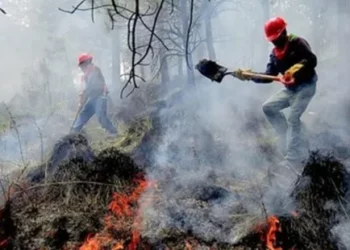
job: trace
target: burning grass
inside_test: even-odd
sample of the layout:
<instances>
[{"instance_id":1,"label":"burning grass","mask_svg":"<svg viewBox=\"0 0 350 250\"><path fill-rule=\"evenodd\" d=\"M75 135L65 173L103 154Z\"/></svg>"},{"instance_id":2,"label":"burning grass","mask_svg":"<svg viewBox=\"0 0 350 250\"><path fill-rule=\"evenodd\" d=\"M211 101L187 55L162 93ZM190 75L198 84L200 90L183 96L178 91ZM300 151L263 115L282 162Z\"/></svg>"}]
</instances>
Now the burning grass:
<instances>
[{"instance_id":1,"label":"burning grass","mask_svg":"<svg viewBox=\"0 0 350 250\"><path fill-rule=\"evenodd\" d=\"M109 249L125 249L136 250L140 242L141 237L140 233L141 219L137 203L142 193L146 191L146 189L150 187L150 183L141 176L135 179L136 187L130 194L114 193L111 201L108 207L110 212L104 219L105 222L104 229L100 232L94 235L89 235L86 240L79 249L83 250L102 249L107 247ZM130 238L129 242L125 242L125 238Z\"/></svg>"},{"instance_id":2,"label":"burning grass","mask_svg":"<svg viewBox=\"0 0 350 250\"><path fill-rule=\"evenodd\" d=\"M36 181L26 183L25 188L16 187L12 193L11 199L7 201L2 218L4 224L3 231L3 240L7 240L7 249L60 249L64 247L68 249L73 249L87 238L87 236L101 231L104 226L104 216L109 212L108 207L112 197L117 193L129 194L139 184L134 182L134 179L144 175L143 170L136 165L130 157L113 148L105 149L97 155L88 158L84 157L90 154L90 147L81 140L81 135L69 135L57 143L50 159L56 159L58 165L50 161L49 175L46 184L43 179L43 165L29 174L29 180ZM80 139L72 144L68 143L75 138ZM67 144L71 145L66 150L63 145Z\"/></svg>"},{"instance_id":3,"label":"burning grass","mask_svg":"<svg viewBox=\"0 0 350 250\"><path fill-rule=\"evenodd\" d=\"M338 240L332 233L332 229L340 223L340 219L350 212L345 210L348 202L345 198L349 188L349 174L344 165L331 155L324 156L317 152L313 152L310 157L304 168L301 176L297 179L290 195L295 201L297 210L290 214L277 216L269 216L264 224L264 228L259 227L257 231L242 241L247 245L249 241L255 247L259 246L262 240L269 250L287 250L310 249L343 249Z\"/></svg>"},{"instance_id":4,"label":"burning grass","mask_svg":"<svg viewBox=\"0 0 350 250\"><path fill-rule=\"evenodd\" d=\"M245 206L241 188L234 191L219 185L213 185L218 182L213 177L213 183L192 183L188 186L178 186L172 191L173 197L169 197L169 183L176 182L176 169L169 173L169 178L152 181L147 178L144 171L127 155L114 148L108 148L95 155L90 154L91 150L87 142L78 136L81 140L73 143L75 154L71 154L72 146L66 152L56 145L60 156L53 154L50 159L56 159L58 163L51 165L49 183L39 182L27 183L24 188L16 188L0 214L0 249L66 249L79 250L126 249L130 250L145 249L193 250L202 249L239 249L299 250L304 249L339 249L338 243L333 239L332 230L339 222L339 215L346 213L344 203L345 195L348 191L349 174L343 164L334 157L313 153L305 166L301 176L297 179L289 196L296 204L296 210L289 214L265 214L266 219L262 216L255 218ZM220 231L222 237L206 232L206 227ZM219 213L214 215L210 212L216 209L225 209L225 214L231 215L227 217ZM151 210L159 220L151 221L146 218ZM203 218L207 220L208 224L201 224ZM236 239L228 240L227 234ZM61 156L66 160L58 161ZM60 145L66 145L64 139ZM198 234L199 227L204 228ZM37 181L41 178L30 178ZM239 185L237 180L234 185Z\"/></svg>"}]
</instances>

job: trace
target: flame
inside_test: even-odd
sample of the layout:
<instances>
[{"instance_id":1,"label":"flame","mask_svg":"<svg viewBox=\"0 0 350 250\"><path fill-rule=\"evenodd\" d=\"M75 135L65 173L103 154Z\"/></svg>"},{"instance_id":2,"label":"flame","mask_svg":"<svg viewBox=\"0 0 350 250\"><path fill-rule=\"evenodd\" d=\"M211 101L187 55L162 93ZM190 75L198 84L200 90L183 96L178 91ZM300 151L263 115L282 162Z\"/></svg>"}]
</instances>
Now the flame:
<instances>
[{"instance_id":1,"label":"flame","mask_svg":"<svg viewBox=\"0 0 350 250\"><path fill-rule=\"evenodd\" d=\"M109 205L109 209L117 216L131 216L132 214L131 205L132 207L133 203L137 202L142 193L146 190L145 189L149 187L149 183L146 180L142 179L140 180L136 180L137 185L138 184L137 188L133 191L131 195L128 196L128 195L116 193L113 194L113 198L110 204Z\"/></svg>"},{"instance_id":2,"label":"flame","mask_svg":"<svg viewBox=\"0 0 350 250\"><path fill-rule=\"evenodd\" d=\"M123 250L124 249L123 242L119 242L113 246L112 250Z\"/></svg>"},{"instance_id":3,"label":"flame","mask_svg":"<svg viewBox=\"0 0 350 250\"><path fill-rule=\"evenodd\" d=\"M111 243L112 239L110 236L105 236L98 234L95 235L91 234L89 234L85 242L79 249L80 250L101 250L103 246L107 245Z\"/></svg>"},{"instance_id":4,"label":"flame","mask_svg":"<svg viewBox=\"0 0 350 250\"><path fill-rule=\"evenodd\" d=\"M6 239L1 241L0 242L0 247L5 247L7 245L8 241L8 239Z\"/></svg>"},{"instance_id":5,"label":"flame","mask_svg":"<svg viewBox=\"0 0 350 250\"><path fill-rule=\"evenodd\" d=\"M185 250L190 250L197 249L199 244L196 240L192 239L190 240L185 240Z\"/></svg>"},{"instance_id":6,"label":"flame","mask_svg":"<svg viewBox=\"0 0 350 250\"><path fill-rule=\"evenodd\" d=\"M193 250L192 245L188 242L190 241L185 240L185 248L186 246L185 250Z\"/></svg>"},{"instance_id":7,"label":"flame","mask_svg":"<svg viewBox=\"0 0 350 250\"><path fill-rule=\"evenodd\" d=\"M78 249L81 250L99 250L106 249L103 247L110 245L112 240L112 237L108 236L104 236L96 235L97 236L89 237L88 237L87 241ZM112 248L108 248L108 249L115 250L124 250L124 245L122 241L118 241Z\"/></svg>"},{"instance_id":8,"label":"flame","mask_svg":"<svg viewBox=\"0 0 350 250\"><path fill-rule=\"evenodd\" d=\"M118 193L114 193L111 201L108 207L112 214L113 215L107 215L104 219L105 227L105 231L124 229L130 219L133 219L133 222L131 232L131 241L126 248L129 250L136 250L140 242L141 237L140 233L142 218L141 213L141 209L136 207L141 196L153 183L142 178L138 178L140 179L134 180L137 185L130 195ZM101 233L94 235L89 235L83 245L78 250L101 250L112 245L113 247L107 249L118 250L125 249L124 242L120 241L116 242L114 238L108 233Z\"/></svg>"},{"instance_id":9,"label":"flame","mask_svg":"<svg viewBox=\"0 0 350 250\"><path fill-rule=\"evenodd\" d=\"M280 223L277 217L273 216L269 216L267 222L268 226L268 230L266 234L266 247L270 250L283 250L283 249L279 247L275 247L276 245L276 232L281 232Z\"/></svg>"},{"instance_id":10,"label":"flame","mask_svg":"<svg viewBox=\"0 0 350 250\"><path fill-rule=\"evenodd\" d=\"M138 210L133 226L131 241L131 243L129 245L129 250L136 250L140 240L140 235L139 230L141 226L141 223L142 219L140 211Z\"/></svg>"},{"instance_id":11,"label":"flame","mask_svg":"<svg viewBox=\"0 0 350 250\"><path fill-rule=\"evenodd\" d=\"M138 231L134 230L132 232L132 239L130 244L129 245L128 249L131 250L136 250L139 242L140 240L140 233Z\"/></svg>"}]
</instances>

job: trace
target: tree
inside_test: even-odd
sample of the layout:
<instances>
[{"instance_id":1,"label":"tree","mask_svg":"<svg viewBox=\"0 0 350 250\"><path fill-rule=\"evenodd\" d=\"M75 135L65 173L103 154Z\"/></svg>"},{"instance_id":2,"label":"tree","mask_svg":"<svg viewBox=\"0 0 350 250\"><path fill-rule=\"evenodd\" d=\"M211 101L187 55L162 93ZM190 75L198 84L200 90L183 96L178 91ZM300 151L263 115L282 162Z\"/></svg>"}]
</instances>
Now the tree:
<instances>
[{"instance_id":1,"label":"tree","mask_svg":"<svg viewBox=\"0 0 350 250\"><path fill-rule=\"evenodd\" d=\"M266 22L270 17L271 7L270 0L260 0L263 11L263 22ZM264 43L262 46L262 50L265 51L267 52L265 53L269 53L269 50L268 43ZM267 61L266 60L265 55L263 60Z\"/></svg>"},{"instance_id":2,"label":"tree","mask_svg":"<svg viewBox=\"0 0 350 250\"><path fill-rule=\"evenodd\" d=\"M349 54L348 49L348 43L350 36L350 31L348 25L345 25L348 23L349 13L348 15L349 11L350 4L348 0L339 0L337 1L338 13L338 21L337 25L338 41L337 40L338 45L338 49L339 65L347 65L348 55ZM338 72L338 83L340 83L344 81L344 79L348 79L349 74L347 68L342 66L343 67L339 67Z\"/></svg>"},{"instance_id":3,"label":"tree","mask_svg":"<svg viewBox=\"0 0 350 250\"><path fill-rule=\"evenodd\" d=\"M167 0L147 1L143 1L137 0L125 2L125 4L118 3L114 0L97 2L93 0L80 0L72 10L60 10L72 14L78 11L91 11L91 16L94 20L94 11L97 9L105 9L110 17L112 24L121 19L127 21L127 43L128 47L131 52L131 65L128 79L124 87L121 92L121 98L125 89L132 83L133 89L128 93L130 94L138 87L137 80L142 79L136 72L136 68L141 66L154 56L154 44L156 40L163 46L163 49L168 50L167 47L157 33L157 27L160 15L166 5L170 7L169 15L176 14L181 22L182 27L178 27L182 40L180 44L182 56L185 56L188 67L187 72L188 78L188 82L194 82L193 65L191 54L196 46L196 41L191 41L190 37L192 34L192 28L196 26L196 21L193 16L195 7L195 1L193 0L176 2ZM139 39L141 30L149 32L145 37L144 33L142 40ZM87 5L88 3L90 7L82 7ZM174 9L180 10L173 12ZM162 57L161 61L165 61ZM159 52L164 53L164 51Z\"/></svg>"}]
</instances>

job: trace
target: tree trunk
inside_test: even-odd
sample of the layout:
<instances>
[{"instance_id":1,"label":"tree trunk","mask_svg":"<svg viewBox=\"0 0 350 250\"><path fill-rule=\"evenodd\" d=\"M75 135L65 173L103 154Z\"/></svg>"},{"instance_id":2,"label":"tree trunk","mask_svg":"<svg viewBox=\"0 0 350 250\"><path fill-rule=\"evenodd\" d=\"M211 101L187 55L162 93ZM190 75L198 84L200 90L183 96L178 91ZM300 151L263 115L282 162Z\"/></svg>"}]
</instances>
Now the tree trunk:
<instances>
[{"instance_id":1,"label":"tree trunk","mask_svg":"<svg viewBox=\"0 0 350 250\"><path fill-rule=\"evenodd\" d=\"M160 57L159 55L160 61L160 67L161 81L164 85L165 84L170 82L169 68L167 58L164 50L163 47L160 51Z\"/></svg>"},{"instance_id":2,"label":"tree trunk","mask_svg":"<svg viewBox=\"0 0 350 250\"><path fill-rule=\"evenodd\" d=\"M186 11L189 7L187 3L188 2L184 0L182 1L181 2L181 7L182 11L181 15L182 23L183 45L183 49L185 53L186 66L187 78L187 83L190 84L195 84L194 78L193 63L192 55L191 55L190 51L187 51L186 46L187 48L187 36L189 25L189 23L190 17L186 16L186 13L188 13L188 11ZM188 45L189 49L188 50L190 50L190 45ZM186 55L186 52L190 53Z\"/></svg>"},{"instance_id":3,"label":"tree trunk","mask_svg":"<svg viewBox=\"0 0 350 250\"><path fill-rule=\"evenodd\" d=\"M214 44L213 34L212 29L211 18L209 18L205 20L206 39L206 41L207 47L209 59L214 60L216 60L216 54Z\"/></svg>"},{"instance_id":4,"label":"tree trunk","mask_svg":"<svg viewBox=\"0 0 350 250\"><path fill-rule=\"evenodd\" d=\"M187 83L190 84L195 84L195 80L193 66L193 59L191 54L189 54L188 57L188 61L189 67L188 64L186 68L187 70Z\"/></svg>"},{"instance_id":5,"label":"tree trunk","mask_svg":"<svg viewBox=\"0 0 350 250\"><path fill-rule=\"evenodd\" d=\"M318 55L320 51L321 53L322 47L323 37L324 35L322 31L323 27L323 18L324 13L327 9L329 3L319 0L313 0L310 7L312 10L312 48L315 54Z\"/></svg>"},{"instance_id":6,"label":"tree trunk","mask_svg":"<svg viewBox=\"0 0 350 250\"><path fill-rule=\"evenodd\" d=\"M215 50L213 34L212 25L212 18L211 14L210 3L208 3L205 10L206 12L204 20L205 24L206 45L207 46L208 56L210 60L216 60L216 54Z\"/></svg>"},{"instance_id":7,"label":"tree trunk","mask_svg":"<svg viewBox=\"0 0 350 250\"><path fill-rule=\"evenodd\" d=\"M178 59L178 75L179 77L183 77L183 57L179 56Z\"/></svg>"},{"instance_id":8,"label":"tree trunk","mask_svg":"<svg viewBox=\"0 0 350 250\"><path fill-rule=\"evenodd\" d=\"M170 82L170 78L168 61L167 52L165 48L164 48L162 44L159 51L159 61L158 59L161 81L164 85L165 84ZM169 17L167 12L162 11L160 14L159 19L158 26L161 31L157 33L161 38L162 40L167 34L162 30L166 29L165 23L169 21L168 20Z\"/></svg>"},{"instance_id":9,"label":"tree trunk","mask_svg":"<svg viewBox=\"0 0 350 250\"><path fill-rule=\"evenodd\" d=\"M120 41L120 34L118 29L120 28L116 27L114 28L116 29L112 30L112 79L113 83L116 88L116 89L120 89L121 84L120 77L120 55L121 57L120 48L121 50Z\"/></svg>"},{"instance_id":10,"label":"tree trunk","mask_svg":"<svg viewBox=\"0 0 350 250\"><path fill-rule=\"evenodd\" d=\"M263 23L265 23L270 17L270 9L271 7L270 0L261 0L261 3L263 11ZM263 52L261 58L262 61L265 62L266 62L267 58L267 55L269 55L270 51L268 42L262 42L262 44L261 51ZM263 28L262 26L261 28Z\"/></svg>"},{"instance_id":11,"label":"tree trunk","mask_svg":"<svg viewBox=\"0 0 350 250\"><path fill-rule=\"evenodd\" d=\"M338 0L338 23L337 27L338 33L339 34L337 38L338 48L338 60L339 64L338 75L338 83L342 83L346 78L347 80L348 72L347 67L344 67L344 65L347 65L348 53L347 42L349 37L349 33L350 33L348 25L347 26L349 15L348 13L349 9L349 5L348 0Z\"/></svg>"}]
</instances>

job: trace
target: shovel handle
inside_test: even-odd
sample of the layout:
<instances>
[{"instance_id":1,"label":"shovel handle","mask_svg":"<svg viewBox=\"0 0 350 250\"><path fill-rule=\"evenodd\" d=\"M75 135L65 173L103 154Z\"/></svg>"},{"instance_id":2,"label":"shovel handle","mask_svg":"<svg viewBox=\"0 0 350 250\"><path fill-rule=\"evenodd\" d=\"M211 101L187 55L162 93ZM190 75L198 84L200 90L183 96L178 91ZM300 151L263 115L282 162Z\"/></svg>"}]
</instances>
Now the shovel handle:
<instances>
[{"instance_id":1,"label":"shovel handle","mask_svg":"<svg viewBox=\"0 0 350 250\"><path fill-rule=\"evenodd\" d=\"M73 129L73 125L74 126L79 114L82 109L82 105L80 105L75 115L74 120L72 124L70 129L70 133L71 133Z\"/></svg>"},{"instance_id":2,"label":"shovel handle","mask_svg":"<svg viewBox=\"0 0 350 250\"><path fill-rule=\"evenodd\" d=\"M276 81L281 82L281 78L277 76L273 76L264 74L260 74L252 72L242 72L243 75L255 78L266 80Z\"/></svg>"}]
</instances>

